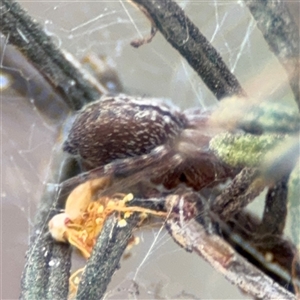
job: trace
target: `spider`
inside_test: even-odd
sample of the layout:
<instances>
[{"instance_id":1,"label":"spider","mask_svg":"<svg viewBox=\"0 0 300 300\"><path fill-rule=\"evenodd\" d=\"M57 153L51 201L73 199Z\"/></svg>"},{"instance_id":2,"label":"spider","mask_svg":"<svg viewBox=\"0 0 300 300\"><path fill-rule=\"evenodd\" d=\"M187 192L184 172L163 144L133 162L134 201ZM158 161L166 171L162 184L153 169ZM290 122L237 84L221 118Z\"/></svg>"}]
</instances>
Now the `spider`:
<instances>
[{"instance_id":1,"label":"spider","mask_svg":"<svg viewBox=\"0 0 300 300\"><path fill-rule=\"evenodd\" d=\"M211 110L190 109L182 112L170 102L166 103L159 99L134 97L121 94L115 96L104 96L99 100L88 105L79 112L73 124L67 139L64 144L63 149L70 154L79 157L83 167L87 172L80 175L74 180L67 181L65 185L72 184L78 181L96 177L103 172L112 173L114 177L125 177L140 171L144 174L143 178L148 177L153 184L162 186L170 190L182 184L199 191L205 187L210 187L235 176L244 166L255 167L263 160L263 155L273 148L288 134L297 137L300 119L298 112L284 106L265 103L258 105L246 99L234 97L224 100L218 109ZM230 113L230 121L226 120L228 113L234 106L234 114ZM244 110L249 113L243 115Z\"/></svg>"},{"instance_id":2,"label":"spider","mask_svg":"<svg viewBox=\"0 0 300 300\"><path fill-rule=\"evenodd\" d=\"M198 190L211 183L231 176L232 172L226 165L220 164L216 156L208 151L208 143L211 138L210 130L208 130L206 114L200 115L191 115L182 113L174 106L163 102L157 99L145 99L123 95L112 96L106 96L84 108L76 119L64 145L64 150L81 158L85 168L89 169L109 164L106 169L110 168L114 169L115 176L120 175L127 169L130 174L138 167L141 171L148 166L154 166L149 173L152 182L162 185L169 189L174 188L181 182ZM196 126L202 126L200 131ZM121 166L125 167L124 171Z\"/></svg>"},{"instance_id":3,"label":"spider","mask_svg":"<svg viewBox=\"0 0 300 300\"><path fill-rule=\"evenodd\" d=\"M137 196L149 198L149 190L163 190L169 195L166 199L165 206L167 213L135 207L127 207L128 202L124 196L117 202L111 202L110 208L106 209L108 200L97 200L100 206L104 206L104 218L113 212L138 212L154 214L166 217L168 213L178 215L176 232L184 229L188 220L194 219L201 214L200 221L209 232L211 227L231 219L236 215L268 185L275 185L275 178L269 175L264 178L268 171L263 172L255 167L266 160L266 156L282 146L281 140L291 139L295 142L299 128L299 114L281 105L251 104L244 99L235 97L225 100L221 106L213 110L192 109L182 112L174 106L159 99L134 97L121 94L112 96L106 96L84 107L77 115L63 147L66 152L79 158L86 172L63 183L63 187L73 187L80 184L70 195L67 201L66 212L56 216L49 223L50 231L55 239L69 242L79 248L85 257L89 257L96 238L100 231L101 227L89 237L83 238L89 242L84 246L81 227L78 234L78 227L89 220L88 211L97 211L99 206L94 206L82 214L84 220L76 221L77 216L85 210L93 194L111 193L113 185L120 190L135 186L141 183L147 188L137 191ZM229 179L233 179L231 189L222 193L213 200L203 203L196 192L223 183ZM235 113L228 122L226 118L226 109L235 104ZM180 240L175 240L189 251L193 250L193 245L184 243ZM291 170L292 165L278 173L281 177ZM244 173L251 175L245 177L249 182L241 182L239 176ZM265 167L272 170L272 164L278 163L278 158L273 157L271 166ZM281 122L273 123L279 115L284 117ZM89 197L81 188L87 184ZM172 222L166 227L171 231L175 229ZM292 166L298 157L293 153ZM236 188L235 195L230 194ZM248 114L242 115L246 109ZM97 221L101 217L97 214ZM245 193L245 199L241 199Z\"/></svg>"}]
</instances>

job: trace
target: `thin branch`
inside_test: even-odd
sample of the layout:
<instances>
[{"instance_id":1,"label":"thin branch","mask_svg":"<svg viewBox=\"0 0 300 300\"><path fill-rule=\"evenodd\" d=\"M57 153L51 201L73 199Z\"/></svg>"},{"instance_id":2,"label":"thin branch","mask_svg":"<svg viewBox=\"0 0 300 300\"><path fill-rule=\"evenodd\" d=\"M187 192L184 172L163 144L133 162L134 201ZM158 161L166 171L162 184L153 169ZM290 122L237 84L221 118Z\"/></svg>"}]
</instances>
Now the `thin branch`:
<instances>
[{"instance_id":1,"label":"thin branch","mask_svg":"<svg viewBox=\"0 0 300 300\"><path fill-rule=\"evenodd\" d=\"M1 32L7 37L8 41L19 49L43 75L53 87L57 89L72 108L79 109L88 102L98 99L105 90L101 91L86 80L81 72L70 63L59 49L54 44L50 38L45 34L40 25L35 22L21 7L18 3L10 0L1 0L0 12L1 26Z\"/></svg>"},{"instance_id":2,"label":"thin branch","mask_svg":"<svg viewBox=\"0 0 300 300\"><path fill-rule=\"evenodd\" d=\"M68 283L70 272L70 266L71 250L68 245L61 245L55 244L52 238L50 236L46 237L39 237L34 244L33 242L27 255L27 261L22 277L22 287L20 299L66 299L68 294ZM47 226L45 230L40 231L43 236L46 236ZM41 228L41 226L36 226L36 228Z\"/></svg>"},{"instance_id":3,"label":"thin branch","mask_svg":"<svg viewBox=\"0 0 300 300\"><path fill-rule=\"evenodd\" d=\"M57 190L53 188L49 190L48 187L42 197L35 220L35 223L29 249L26 256L26 264L22 275L21 292L20 299L65 299L68 294L68 280L70 275L71 257L71 251L70 246L60 243L56 243L49 234L47 223L52 218L55 213L55 209L62 208L64 204L58 202L56 208L54 205L57 193ZM51 178L48 178L48 181L57 182L73 175L74 167L73 163L61 166L64 156L60 150L56 149L53 169L54 171Z\"/></svg>"},{"instance_id":4,"label":"thin branch","mask_svg":"<svg viewBox=\"0 0 300 300\"><path fill-rule=\"evenodd\" d=\"M271 50L277 57L286 70L287 72L291 87L295 97L296 102L300 110L300 91L299 87L300 73L300 52L299 33L299 29L288 10L286 3L280 0L276 1L272 0L244 0L250 11L257 22L258 27L261 31Z\"/></svg>"},{"instance_id":5,"label":"thin branch","mask_svg":"<svg viewBox=\"0 0 300 300\"><path fill-rule=\"evenodd\" d=\"M191 213L182 208L180 196L167 198L167 203L172 209L173 213L171 218L166 221L166 226L173 239L185 249L195 252L209 262L216 270L224 275L230 282L239 287L248 294L260 299L286 299L295 300L296 297L278 284L256 267L247 261L232 248L224 239L213 232L208 232L207 228L204 227L195 220L195 216ZM184 222L179 221L184 217Z\"/></svg>"},{"instance_id":6,"label":"thin branch","mask_svg":"<svg viewBox=\"0 0 300 300\"><path fill-rule=\"evenodd\" d=\"M114 216L112 216L107 219L95 246L91 256L82 275L77 294L76 299L80 300L91 299L101 299L105 292L114 272L115 272L119 265L120 260L131 237L133 228L137 225L139 219L137 214L135 214L128 219L127 220L127 225L122 228L118 227L118 219Z\"/></svg>"},{"instance_id":7,"label":"thin branch","mask_svg":"<svg viewBox=\"0 0 300 300\"><path fill-rule=\"evenodd\" d=\"M151 18L151 20L164 36L169 43L183 56L202 79L211 91L219 100L227 96L234 95L245 95L245 93L237 80L223 61L220 55L185 14L183 10L172 0L130 0L139 6L143 12L147 11L146 16Z\"/></svg>"}]
</instances>

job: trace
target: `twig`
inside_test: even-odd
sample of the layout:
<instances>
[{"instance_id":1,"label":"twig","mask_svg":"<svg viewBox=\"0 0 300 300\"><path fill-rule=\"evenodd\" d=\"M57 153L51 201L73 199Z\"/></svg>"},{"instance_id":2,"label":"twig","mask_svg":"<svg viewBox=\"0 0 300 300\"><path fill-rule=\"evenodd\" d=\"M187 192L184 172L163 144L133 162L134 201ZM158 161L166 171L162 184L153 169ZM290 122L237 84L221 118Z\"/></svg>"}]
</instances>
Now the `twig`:
<instances>
[{"instance_id":1,"label":"twig","mask_svg":"<svg viewBox=\"0 0 300 300\"><path fill-rule=\"evenodd\" d=\"M57 193L56 189L46 190L41 200L36 217L33 232L29 249L26 256L26 264L22 275L21 294L20 299L65 299L68 294L68 280L70 273L70 266L71 250L69 246L60 243L55 243L52 237L50 237L47 226L48 222L55 213L54 208L64 207L62 203L57 203L57 207L53 207ZM52 175L51 181L56 182L72 175L74 170L71 164L66 164L62 169L61 164L64 157L58 147L54 155L55 156L53 170L57 170Z\"/></svg>"},{"instance_id":2,"label":"twig","mask_svg":"<svg viewBox=\"0 0 300 300\"><path fill-rule=\"evenodd\" d=\"M20 299L66 299L68 294L68 281L70 273L70 262L71 250L68 245L62 245L54 244L53 239L49 236L45 238L40 237L31 246L27 256L27 262L22 277L22 289ZM45 237L47 229L41 232Z\"/></svg>"},{"instance_id":3,"label":"twig","mask_svg":"<svg viewBox=\"0 0 300 300\"><path fill-rule=\"evenodd\" d=\"M188 244L193 243L192 250L207 260L212 266L226 277L230 282L239 287L248 294L258 298L259 299L296 299L296 297L264 274L264 273L248 262L232 248L220 237L216 235L208 235L198 222L191 220L182 231L178 230L178 223L174 222L169 223L172 229L171 234L176 241L181 243L184 248L186 243Z\"/></svg>"},{"instance_id":4,"label":"twig","mask_svg":"<svg viewBox=\"0 0 300 300\"><path fill-rule=\"evenodd\" d=\"M219 54L215 49L185 14L183 10L172 0L130 0L142 8L142 12L146 11L147 15L164 36L169 43L183 56L202 79L218 100L234 94L241 95L245 95L245 93L237 80L227 67Z\"/></svg>"},{"instance_id":5,"label":"twig","mask_svg":"<svg viewBox=\"0 0 300 300\"><path fill-rule=\"evenodd\" d=\"M283 65L287 72L291 87L293 91L295 98L297 104L300 110L300 91L299 87L300 73L300 52L299 33L299 29L293 19L289 12L285 2L280 0L276 1L272 0L244 0L250 11L257 22L258 27L261 31L270 48L278 58L282 65Z\"/></svg>"},{"instance_id":6,"label":"twig","mask_svg":"<svg viewBox=\"0 0 300 300\"><path fill-rule=\"evenodd\" d=\"M195 215L189 209L189 207L182 207L180 195L167 198L167 204L172 210L171 217L166 221L166 226L173 239L184 248L197 253L205 259L217 270L221 273L231 282L242 289L246 293L260 299L296 299L296 297L278 284L256 267L247 261L240 255L221 237L214 232L208 232L207 228L198 223L195 219ZM183 217L184 222L180 221Z\"/></svg>"},{"instance_id":7,"label":"twig","mask_svg":"<svg viewBox=\"0 0 300 300\"><path fill-rule=\"evenodd\" d=\"M27 15L18 3L10 0L1 0L0 12L1 26L1 32L7 37L8 42L16 46L32 63L57 91L61 93L70 106L74 109L79 109L88 102L98 99L101 93L97 88L84 79L82 73L69 62L58 48L54 44L50 38L45 34L40 25L33 21L31 17Z\"/></svg>"},{"instance_id":8,"label":"twig","mask_svg":"<svg viewBox=\"0 0 300 300\"><path fill-rule=\"evenodd\" d=\"M113 274L118 267L121 258L131 236L133 228L137 225L139 219L137 214L135 214L128 219L127 220L127 225L122 228L118 227L118 219L114 216L109 217L105 223L100 235L94 248L91 256L82 275L77 294L76 299L80 300L91 299L101 299L105 292Z\"/></svg>"}]
</instances>

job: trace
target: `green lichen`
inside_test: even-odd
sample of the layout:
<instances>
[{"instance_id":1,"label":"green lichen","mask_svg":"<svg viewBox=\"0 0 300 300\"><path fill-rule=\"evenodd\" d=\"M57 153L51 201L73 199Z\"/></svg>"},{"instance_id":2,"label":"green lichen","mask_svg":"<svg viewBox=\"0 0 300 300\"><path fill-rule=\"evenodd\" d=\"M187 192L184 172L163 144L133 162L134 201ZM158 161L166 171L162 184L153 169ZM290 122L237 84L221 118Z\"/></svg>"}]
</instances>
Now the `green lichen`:
<instances>
[{"instance_id":1,"label":"green lichen","mask_svg":"<svg viewBox=\"0 0 300 300\"><path fill-rule=\"evenodd\" d=\"M274 147L283 136L276 134L264 134L259 136L245 133L237 134L232 134L227 132L218 135L211 140L209 147L216 155L220 160L233 167L244 167L246 166L250 167L257 166L260 162L265 153Z\"/></svg>"}]
</instances>

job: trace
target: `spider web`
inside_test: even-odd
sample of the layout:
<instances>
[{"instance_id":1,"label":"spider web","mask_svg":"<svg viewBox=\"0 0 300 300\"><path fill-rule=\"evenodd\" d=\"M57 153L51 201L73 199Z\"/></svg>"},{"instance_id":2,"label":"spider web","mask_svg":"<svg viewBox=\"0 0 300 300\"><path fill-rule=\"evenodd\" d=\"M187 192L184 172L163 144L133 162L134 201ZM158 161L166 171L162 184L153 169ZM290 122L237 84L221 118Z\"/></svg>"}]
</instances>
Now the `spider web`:
<instances>
[{"instance_id":1,"label":"spider web","mask_svg":"<svg viewBox=\"0 0 300 300\"><path fill-rule=\"evenodd\" d=\"M132 94L171 98L182 109L192 107L206 107L217 104L215 98L185 61L158 33L150 44L135 49L129 45L133 39L148 36L151 26L142 13L125 1L65 2L49 2L21 1L23 5L58 45L80 59L86 54L94 53L106 56L108 64L117 70L123 84L126 93ZM67 118L67 110L57 98L57 106L51 107L44 100L51 94L42 94L35 83L41 79L32 69L29 73L24 72L19 64L10 65L6 59L13 51L2 37L1 44L1 66L3 70L0 79L2 90L1 98L2 176L1 198L2 202L2 271L2 299L17 299L19 295L20 276L24 265L24 257L32 230L35 210L44 188L56 183L46 181L51 171L53 148L61 132L60 128L63 120ZM245 297L205 262L179 248L165 231L162 224L155 227L150 227L136 233L141 242L131 250L131 257L121 261L121 269L115 274L106 294L106 299L132 298L137 299L166 299L231 298L241 299ZM187 14L219 52L248 94L254 97L272 97L272 100L293 99L284 71L268 47L243 1L195 1L178 1ZM268 82L267 88L262 83L262 79ZM133 280L138 284L133 286Z\"/></svg>"}]
</instances>

